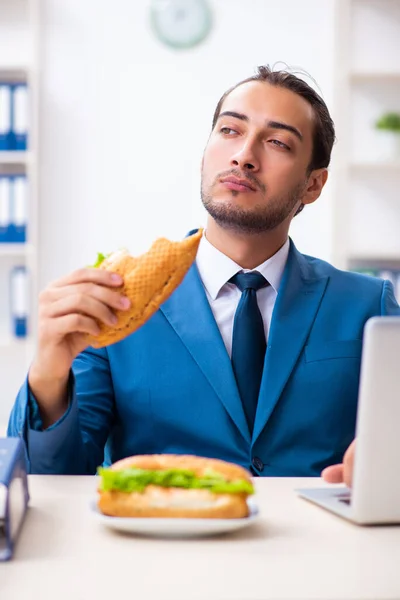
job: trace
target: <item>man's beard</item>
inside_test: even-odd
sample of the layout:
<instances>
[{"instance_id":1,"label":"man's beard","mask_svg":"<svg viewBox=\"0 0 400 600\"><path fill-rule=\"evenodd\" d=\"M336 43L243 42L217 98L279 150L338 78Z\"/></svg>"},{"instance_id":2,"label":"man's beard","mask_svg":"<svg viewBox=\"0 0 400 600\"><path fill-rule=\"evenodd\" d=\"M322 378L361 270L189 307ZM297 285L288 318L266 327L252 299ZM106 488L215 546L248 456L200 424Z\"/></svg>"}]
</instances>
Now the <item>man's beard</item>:
<instances>
[{"instance_id":1,"label":"man's beard","mask_svg":"<svg viewBox=\"0 0 400 600\"><path fill-rule=\"evenodd\" d=\"M202 183L201 190L201 197L203 205L211 217L223 228L240 233L257 234L273 230L287 219L304 193L306 182L305 180L295 185L288 193L269 198L267 206L258 204L252 207L247 209L235 204L234 198L241 192L232 191L232 202L216 201L211 192L206 193Z\"/></svg>"}]
</instances>

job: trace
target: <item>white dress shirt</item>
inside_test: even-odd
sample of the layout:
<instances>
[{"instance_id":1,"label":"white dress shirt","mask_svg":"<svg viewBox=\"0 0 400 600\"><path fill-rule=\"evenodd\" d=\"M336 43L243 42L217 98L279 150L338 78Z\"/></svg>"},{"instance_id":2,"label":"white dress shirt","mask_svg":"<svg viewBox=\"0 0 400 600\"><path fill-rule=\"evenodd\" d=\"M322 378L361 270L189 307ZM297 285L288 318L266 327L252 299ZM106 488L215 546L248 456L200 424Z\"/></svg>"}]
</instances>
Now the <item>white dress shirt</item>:
<instances>
[{"instance_id":1,"label":"white dress shirt","mask_svg":"<svg viewBox=\"0 0 400 600\"><path fill-rule=\"evenodd\" d=\"M196 259L196 264L212 311L229 355L231 358L234 315L242 293L235 284L228 283L229 279L239 272L250 272L250 269L243 269L231 259L216 248L208 241L205 231L200 241ZM288 255L290 242L288 238L283 246L271 257L254 269L263 275L270 285L261 289L256 292L258 304L263 319L266 341L267 339L274 306Z\"/></svg>"}]
</instances>

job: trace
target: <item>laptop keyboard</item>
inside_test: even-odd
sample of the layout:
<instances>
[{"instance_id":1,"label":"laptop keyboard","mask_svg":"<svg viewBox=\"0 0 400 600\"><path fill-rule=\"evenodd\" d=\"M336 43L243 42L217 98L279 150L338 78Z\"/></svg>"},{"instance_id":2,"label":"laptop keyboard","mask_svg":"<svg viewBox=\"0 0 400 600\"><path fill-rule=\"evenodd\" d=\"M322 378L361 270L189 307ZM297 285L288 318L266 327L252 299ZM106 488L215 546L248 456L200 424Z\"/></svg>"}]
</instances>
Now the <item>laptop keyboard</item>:
<instances>
[{"instance_id":1,"label":"laptop keyboard","mask_svg":"<svg viewBox=\"0 0 400 600\"><path fill-rule=\"evenodd\" d=\"M344 498L340 498L339 501L348 505L352 504L351 503L351 499L350 497L346 497Z\"/></svg>"},{"instance_id":2,"label":"laptop keyboard","mask_svg":"<svg viewBox=\"0 0 400 600\"><path fill-rule=\"evenodd\" d=\"M339 502L341 502L347 505L351 505L351 494L347 491L342 491L342 492L335 494L335 495Z\"/></svg>"}]
</instances>

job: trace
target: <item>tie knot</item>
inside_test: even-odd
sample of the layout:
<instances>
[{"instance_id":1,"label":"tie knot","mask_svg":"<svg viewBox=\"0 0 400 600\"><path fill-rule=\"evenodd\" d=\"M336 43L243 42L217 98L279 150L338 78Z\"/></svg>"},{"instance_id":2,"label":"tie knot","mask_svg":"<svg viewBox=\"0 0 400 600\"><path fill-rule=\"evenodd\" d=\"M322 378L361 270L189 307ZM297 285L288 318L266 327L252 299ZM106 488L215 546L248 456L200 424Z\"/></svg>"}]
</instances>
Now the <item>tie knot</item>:
<instances>
[{"instance_id":1,"label":"tie knot","mask_svg":"<svg viewBox=\"0 0 400 600\"><path fill-rule=\"evenodd\" d=\"M269 282L265 279L263 275L257 271L245 273L238 273L232 277L229 281L237 286L241 292L248 289L252 289L256 291L260 289L269 285Z\"/></svg>"}]
</instances>

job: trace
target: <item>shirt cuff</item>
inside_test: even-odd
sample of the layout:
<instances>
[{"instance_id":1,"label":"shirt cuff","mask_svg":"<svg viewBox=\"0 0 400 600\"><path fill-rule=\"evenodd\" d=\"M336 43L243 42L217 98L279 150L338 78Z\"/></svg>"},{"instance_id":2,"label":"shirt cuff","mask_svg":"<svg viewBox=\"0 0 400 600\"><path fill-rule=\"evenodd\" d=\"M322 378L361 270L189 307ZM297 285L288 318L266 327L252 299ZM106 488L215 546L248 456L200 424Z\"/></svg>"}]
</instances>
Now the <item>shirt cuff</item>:
<instances>
[{"instance_id":1,"label":"shirt cuff","mask_svg":"<svg viewBox=\"0 0 400 600\"><path fill-rule=\"evenodd\" d=\"M36 400L28 384L28 406L27 415L28 425L29 429L36 431L43 431L43 423L41 417L39 408ZM46 431L52 430L58 426L68 415L70 411L71 405L72 377L72 373L71 372L68 381L68 405L67 409L60 419L47 428Z\"/></svg>"}]
</instances>

